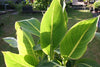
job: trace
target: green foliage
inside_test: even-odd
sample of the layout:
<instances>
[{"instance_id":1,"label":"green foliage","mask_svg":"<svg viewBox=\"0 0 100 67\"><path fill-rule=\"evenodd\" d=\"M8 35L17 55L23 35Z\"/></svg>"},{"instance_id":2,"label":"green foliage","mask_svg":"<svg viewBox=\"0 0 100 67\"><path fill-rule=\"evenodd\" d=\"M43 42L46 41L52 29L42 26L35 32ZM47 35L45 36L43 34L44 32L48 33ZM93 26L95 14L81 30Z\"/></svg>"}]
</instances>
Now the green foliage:
<instances>
[{"instance_id":1,"label":"green foliage","mask_svg":"<svg viewBox=\"0 0 100 67\"><path fill-rule=\"evenodd\" d=\"M19 45L18 46L19 54L25 55L28 54L33 54L33 52L32 48L35 44L34 45L34 40L33 40L31 35L29 35L31 34L27 32L22 30L20 29L21 28L17 29L17 41ZM30 48L30 49L29 50L29 48Z\"/></svg>"},{"instance_id":2,"label":"green foliage","mask_svg":"<svg viewBox=\"0 0 100 67\"><path fill-rule=\"evenodd\" d=\"M13 63L8 64L9 62L8 59L14 56L13 55L15 55L16 57L14 58L14 59L10 59L10 61L12 60L13 61L17 60L15 58L17 58L17 57L20 58L21 60L27 61L27 63L29 63L29 64L32 63L32 67L34 67L33 65L35 65L36 66L38 63L39 62L39 58L38 57L37 58L35 53L33 49L33 47L35 44L34 44L34 41L31 35L30 32L27 31L26 29L24 29L25 24L23 24L23 22L20 22L20 21L16 22L15 27L17 32L18 51L19 50L19 54L14 54L14 53L12 53L11 54L9 52L3 52L4 56L7 60L4 61L7 63L7 66L12 67L15 65ZM23 66L24 63L23 63L21 65L20 64L18 64L19 65L19 67L25 67ZM34 24L34 20L36 22L36 19L30 19L30 20L33 20L33 24ZM17 63L17 62L19 63L18 61L14 62L14 63ZM21 61L20 63L23 62ZM22 56L21 58L20 56ZM33 60L35 60L33 61ZM32 23L31 23L32 24ZM22 24L23 24L23 25ZM24 25L24 26L23 26ZM28 27L28 26L27 26ZM15 59L15 60L14 59ZM32 61L31 61L32 60ZM31 62L30 61L31 61ZM10 65L10 66L9 65ZM27 66L27 65L26 66ZM29 65L28 65L29 66Z\"/></svg>"},{"instance_id":3,"label":"green foliage","mask_svg":"<svg viewBox=\"0 0 100 67\"><path fill-rule=\"evenodd\" d=\"M17 4L14 5L15 8L19 13L23 11L22 10L23 4L21 3Z\"/></svg>"},{"instance_id":4,"label":"green foliage","mask_svg":"<svg viewBox=\"0 0 100 67\"><path fill-rule=\"evenodd\" d=\"M27 55L20 55L9 52L3 52L3 53L7 67L34 67L33 63L34 61L34 60L31 56ZM30 61L32 62L29 62Z\"/></svg>"},{"instance_id":5,"label":"green foliage","mask_svg":"<svg viewBox=\"0 0 100 67\"><path fill-rule=\"evenodd\" d=\"M17 37L17 41L18 45L19 54L17 54L9 52L3 52L3 53L7 67L66 67L64 66L72 67L79 66L87 67L85 66L87 65L91 66L95 65L97 67L98 64L96 62L88 60L79 60L73 61L73 59L78 59L83 56L83 52L84 54L87 48L87 45L93 38L96 31L96 29L98 17L82 21L74 25L71 29L67 31L67 25L68 19L67 14L65 10L65 4L62 9L62 7L60 3L60 0L53 0L50 7L49 7L47 11L44 15L41 22L41 26L40 23L36 18L35 20L35 18L23 20L21 21L17 21L15 25ZM34 43L34 38L33 40L32 34L37 36L41 38L37 44ZM83 64L87 64L85 65Z\"/></svg>"},{"instance_id":6,"label":"green foliage","mask_svg":"<svg viewBox=\"0 0 100 67\"><path fill-rule=\"evenodd\" d=\"M37 65L38 61L37 57L36 57L33 49L33 46L36 45L34 44L34 41L30 33L23 29L23 27L21 28L20 25L17 22L16 25L17 27L16 27L16 31L17 31L17 42L18 42L18 50L19 50L19 54L21 54L21 55L31 55L33 58L34 59L34 65ZM23 29L23 30L22 30Z\"/></svg>"},{"instance_id":7,"label":"green foliage","mask_svg":"<svg viewBox=\"0 0 100 67\"><path fill-rule=\"evenodd\" d=\"M3 38L4 41L8 43L11 47L17 48L17 40L13 37L7 37Z\"/></svg>"},{"instance_id":8,"label":"green foliage","mask_svg":"<svg viewBox=\"0 0 100 67\"><path fill-rule=\"evenodd\" d=\"M60 48L62 56L64 56L68 58L70 58L77 59L81 57L86 50L87 49L87 45L94 36L96 30L97 18L92 18L94 19L85 20L80 22L76 24L66 33L64 38L62 40L60 44ZM77 33L78 32L80 33Z\"/></svg>"},{"instance_id":9,"label":"green foliage","mask_svg":"<svg viewBox=\"0 0 100 67\"><path fill-rule=\"evenodd\" d=\"M9 6L13 8L19 12L22 12L22 8L24 4L23 1L20 3L18 3L18 4L13 1L5 1L5 3L9 4Z\"/></svg>"},{"instance_id":10,"label":"green foliage","mask_svg":"<svg viewBox=\"0 0 100 67\"><path fill-rule=\"evenodd\" d=\"M25 2L26 5L31 5L33 7L33 11L34 9L39 10L47 10L48 6L49 7L52 0L33 0L35 1L30 0L32 1L26 0L26 4Z\"/></svg>"},{"instance_id":11,"label":"green foliage","mask_svg":"<svg viewBox=\"0 0 100 67\"><path fill-rule=\"evenodd\" d=\"M3 3L8 4L13 7L15 5L14 1L6 1Z\"/></svg>"},{"instance_id":12,"label":"green foliage","mask_svg":"<svg viewBox=\"0 0 100 67\"><path fill-rule=\"evenodd\" d=\"M52 57L53 56L52 51L53 53L54 49L58 47L59 43L64 35L66 31L67 27L66 29L66 23L64 22L67 22L63 19L67 17L64 16L64 10L63 12L60 4L58 0L56 1L54 0L51 4L50 8L48 10L45 14L43 18L41 23L40 34L41 46L43 50L46 54L50 56L50 53ZM57 33L60 32L62 33Z\"/></svg>"},{"instance_id":13,"label":"green foliage","mask_svg":"<svg viewBox=\"0 0 100 67\"><path fill-rule=\"evenodd\" d=\"M82 1L87 2L89 0L84 0Z\"/></svg>"},{"instance_id":14,"label":"green foliage","mask_svg":"<svg viewBox=\"0 0 100 67\"><path fill-rule=\"evenodd\" d=\"M52 0L35 0L32 5L34 9L35 8L41 10L46 10L48 6L49 6Z\"/></svg>"},{"instance_id":15,"label":"green foliage","mask_svg":"<svg viewBox=\"0 0 100 67\"><path fill-rule=\"evenodd\" d=\"M15 27L17 29L19 25L23 30L24 30L33 34L40 37L40 23L37 19L33 18L29 19L20 21L17 21Z\"/></svg>"},{"instance_id":16,"label":"green foliage","mask_svg":"<svg viewBox=\"0 0 100 67\"><path fill-rule=\"evenodd\" d=\"M96 1L93 5L94 5L94 8L100 8L100 1Z\"/></svg>"}]
</instances>

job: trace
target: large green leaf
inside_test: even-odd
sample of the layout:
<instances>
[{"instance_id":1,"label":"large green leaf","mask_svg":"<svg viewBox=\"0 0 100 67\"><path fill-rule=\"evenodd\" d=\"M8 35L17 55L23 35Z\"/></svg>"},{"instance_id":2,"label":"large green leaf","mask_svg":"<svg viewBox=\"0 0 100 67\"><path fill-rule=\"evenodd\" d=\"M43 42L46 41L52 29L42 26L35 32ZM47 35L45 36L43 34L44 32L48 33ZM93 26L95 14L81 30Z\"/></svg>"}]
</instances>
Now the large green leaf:
<instances>
[{"instance_id":1,"label":"large green leaf","mask_svg":"<svg viewBox=\"0 0 100 67\"><path fill-rule=\"evenodd\" d=\"M31 56L27 55L23 56L24 55L20 55L9 52L3 52L5 62L7 67L36 67L34 65L34 60ZM30 60L31 62L29 62ZM33 61L33 62L32 62L32 61Z\"/></svg>"},{"instance_id":2,"label":"large green leaf","mask_svg":"<svg viewBox=\"0 0 100 67\"><path fill-rule=\"evenodd\" d=\"M100 67L100 66L96 61L88 59L81 59L77 61L76 62L74 67Z\"/></svg>"},{"instance_id":3,"label":"large green leaf","mask_svg":"<svg viewBox=\"0 0 100 67\"><path fill-rule=\"evenodd\" d=\"M22 30L19 28L17 28L17 38L18 46L19 54L24 55L32 55L33 59L34 59L34 63L37 64L38 64L38 59L35 55L34 50L33 52L33 48L34 44L35 46L34 41L30 33L25 31L26 30Z\"/></svg>"},{"instance_id":4,"label":"large green leaf","mask_svg":"<svg viewBox=\"0 0 100 67\"><path fill-rule=\"evenodd\" d=\"M26 31L31 33L37 36L40 36L40 23L37 19L33 18L24 20L20 21L17 21L15 25L16 30L17 29L17 25L19 25L23 30L27 30Z\"/></svg>"},{"instance_id":5,"label":"large green leaf","mask_svg":"<svg viewBox=\"0 0 100 67\"><path fill-rule=\"evenodd\" d=\"M19 28L17 30L17 38L18 46L19 54L25 55L29 54L33 54L33 47L35 44L34 45L34 40L32 38L31 34L27 32L24 30L24 31Z\"/></svg>"},{"instance_id":6,"label":"large green leaf","mask_svg":"<svg viewBox=\"0 0 100 67\"><path fill-rule=\"evenodd\" d=\"M3 38L4 41L8 43L11 47L17 48L17 40L13 37L7 37Z\"/></svg>"},{"instance_id":7,"label":"large green leaf","mask_svg":"<svg viewBox=\"0 0 100 67\"><path fill-rule=\"evenodd\" d=\"M49 7L47 11L43 17L40 30L40 38L41 46L44 52L48 55L52 55L52 53L54 50L59 44L59 43L64 35L66 31L66 24L65 17L68 17L64 15L66 15L65 12L67 11L64 12L60 4L60 0L53 0L53 2L52 2L50 7Z\"/></svg>"},{"instance_id":8,"label":"large green leaf","mask_svg":"<svg viewBox=\"0 0 100 67\"><path fill-rule=\"evenodd\" d=\"M98 18L96 18L98 17L87 20L82 21L76 24L66 33L64 37L60 43L60 47L61 55L68 58L78 59L79 58L83 55L87 48L87 44L91 41L94 36L96 29L97 22Z\"/></svg>"}]
</instances>

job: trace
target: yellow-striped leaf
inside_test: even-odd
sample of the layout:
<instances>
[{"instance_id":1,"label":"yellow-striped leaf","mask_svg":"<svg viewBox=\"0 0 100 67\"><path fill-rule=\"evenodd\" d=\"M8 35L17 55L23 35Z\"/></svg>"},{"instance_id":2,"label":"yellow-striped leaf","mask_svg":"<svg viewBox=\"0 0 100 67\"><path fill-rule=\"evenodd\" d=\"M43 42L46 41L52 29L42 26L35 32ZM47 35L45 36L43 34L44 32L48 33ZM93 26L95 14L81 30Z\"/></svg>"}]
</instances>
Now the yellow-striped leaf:
<instances>
[{"instance_id":1,"label":"yellow-striped leaf","mask_svg":"<svg viewBox=\"0 0 100 67\"><path fill-rule=\"evenodd\" d=\"M96 27L98 18L96 18L98 17L87 20L82 21L76 24L66 33L64 37L60 43L60 47L61 55L68 58L77 59L81 57L83 55L87 48L87 45L91 40L94 36L97 28Z\"/></svg>"},{"instance_id":2,"label":"yellow-striped leaf","mask_svg":"<svg viewBox=\"0 0 100 67\"><path fill-rule=\"evenodd\" d=\"M34 60L31 56L27 55L22 55L16 54L9 52L3 52L5 62L7 67L36 67L34 65ZM29 62L30 60L31 62ZM32 61L33 61L33 62L32 62Z\"/></svg>"},{"instance_id":3,"label":"yellow-striped leaf","mask_svg":"<svg viewBox=\"0 0 100 67\"><path fill-rule=\"evenodd\" d=\"M26 31L31 33L35 35L40 37L40 23L37 19L33 18L29 19L23 20L20 21L17 21L15 25L16 30L17 28L16 24L17 25L19 25L23 30L27 30Z\"/></svg>"},{"instance_id":4,"label":"yellow-striped leaf","mask_svg":"<svg viewBox=\"0 0 100 67\"><path fill-rule=\"evenodd\" d=\"M60 0L53 0L53 2L52 2L50 7L49 7L47 11L44 15L41 23L40 32L40 38L41 42L40 40L42 49L47 55L51 56L50 55L52 56L52 54L54 50L54 49L58 47L59 43L64 35L66 31L66 26L67 18L66 20L67 15L66 17L66 11L63 11L62 6L60 4Z\"/></svg>"}]
</instances>

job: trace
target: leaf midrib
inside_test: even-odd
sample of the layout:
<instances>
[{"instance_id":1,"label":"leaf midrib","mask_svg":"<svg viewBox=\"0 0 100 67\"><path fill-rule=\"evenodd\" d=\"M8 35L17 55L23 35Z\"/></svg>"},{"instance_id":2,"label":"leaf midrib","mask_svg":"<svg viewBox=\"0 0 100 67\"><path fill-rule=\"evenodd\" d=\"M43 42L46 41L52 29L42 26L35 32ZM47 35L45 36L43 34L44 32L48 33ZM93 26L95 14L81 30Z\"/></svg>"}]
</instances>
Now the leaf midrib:
<instances>
[{"instance_id":1,"label":"leaf midrib","mask_svg":"<svg viewBox=\"0 0 100 67\"><path fill-rule=\"evenodd\" d=\"M34 26L29 20L26 20L28 23L40 33L39 29Z\"/></svg>"},{"instance_id":2,"label":"leaf midrib","mask_svg":"<svg viewBox=\"0 0 100 67\"><path fill-rule=\"evenodd\" d=\"M50 36L51 44L53 44L53 16L54 16L54 13L53 13L54 12L54 7L53 7L52 18L51 18L51 36ZM54 5L55 6L55 5Z\"/></svg>"},{"instance_id":3,"label":"leaf midrib","mask_svg":"<svg viewBox=\"0 0 100 67\"><path fill-rule=\"evenodd\" d=\"M54 4L52 13L51 22L51 28L50 41L50 54L52 60L53 52L53 22L54 14L54 10L55 4Z\"/></svg>"},{"instance_id":4,"label":"leaf midrib","mask_svg":"<svg viewBox=\"0 0 100 67\"><path fill-rule=\"evenodd\" d=\"M78 41L75 45L75 46L72 50L68 56L69 58L71 56L79 44L84 36L86 32L87 32L90 27L90 25L86 30L85 32L84 30L84 32Z\"/></svg>"},{"instance_id":5,"label":"leaf midrib","mask_svg":"<svg viewBox=\"0 0 100 67\"><path fill-rule=\"evenodd\" d=\"M32 44L34 46L30 40L25 32L23 32L27 40L28 42L29 40L29 46L31 47L30 50L31 50L33 54L31 55L35 55L34 54L33 52L34 52L32 48ZM27 50L27 47L26 48Z\"/></svg>"}]
</instances>

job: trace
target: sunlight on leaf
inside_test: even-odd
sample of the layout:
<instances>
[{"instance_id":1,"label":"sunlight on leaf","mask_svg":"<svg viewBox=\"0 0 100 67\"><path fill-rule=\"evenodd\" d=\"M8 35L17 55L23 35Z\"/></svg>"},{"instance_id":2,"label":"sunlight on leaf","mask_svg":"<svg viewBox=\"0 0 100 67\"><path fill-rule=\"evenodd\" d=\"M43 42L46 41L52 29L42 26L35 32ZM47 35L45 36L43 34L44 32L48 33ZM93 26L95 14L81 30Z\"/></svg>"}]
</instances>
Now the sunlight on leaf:
<instances>
[{"instance_id":1,"label":"sunlight on leaf","mask_svg":"<svg viewBox=\"0 0 100 67\"><path fill-rule=\"evenodd\" d=\"M63 56L74 59L78 59L79 58L83 55L87 48L87 44L91 41L91 38L92 40L94 36L97 28L96 25L97 27L97 23L98 17L96 18L94 18L82 21L76 24L67 32L65 36L62 40L60 44L60 49L62 57Z\"/></svg>"},{"instance_id":2,"label":"sunlight on leaf","mask_svg":"<svg viewBox=\"0 0 100 67\"><path fill-rule=\"evenodd\" d=\"M16 22L15 27L17 30L18 26L22 28L24 30L28 32L32 33L32 34L37 36L40 37L40 23L37 19L33 18L30 19L29 19L18 21Z\"/></svg>"},{"instance_id":3,"label":"sunlight on leaf","mask_svg":"<svg viewBox=\"0 0 100 67\"><path fill-rule=\"evenodd\" d=\"M60 0L53 0L53 2L52 2L50 7L48 9L44 15L42 19L41 25L40 29L41 27L40 32L40 40L42 49L47 55L52 56L53 56L54 49L58 47L59 43L63 37L67 29L66 27L67 25L66 26L67 21L66 17L67 18L66 14L67 15L66 11L63 11L62 6L60 4Z\"/></svg>"},{"instance_id":4,"label":"sunlight on leaf","mask_svg":"<svg viewBox=\"0 0 100 67\"><path fill-rule=\"evenodd\" d=\"M2 52L4 56L5 62L7 66L8 67L35 67L32 62L30 64L26 62L28 61L30 60L28 58L27 61L25 59L25 55L21 55L12 53L7 51L8 52ZM32 61L32 60L31 59L31 61Z\"/></svg>"},{"instance_id":5,"label":"sunlight on leaf","mask_svg":"<svg viewBox=\"0 0 100 67\"><path fill-rule=\"evenodd\" d=\"M17 48L17 40L13 37L6 37L2 39L12 47L15 48Z\"/></svg>"}]
</instances>

